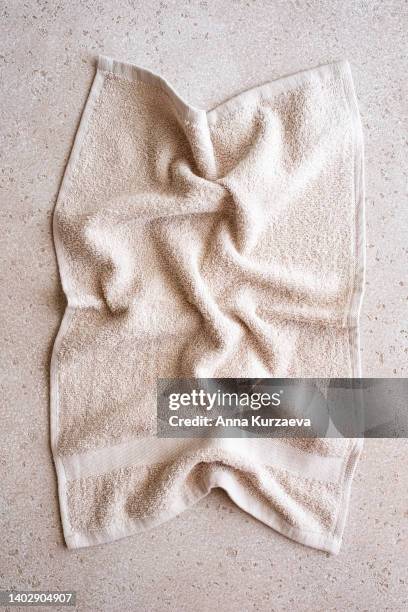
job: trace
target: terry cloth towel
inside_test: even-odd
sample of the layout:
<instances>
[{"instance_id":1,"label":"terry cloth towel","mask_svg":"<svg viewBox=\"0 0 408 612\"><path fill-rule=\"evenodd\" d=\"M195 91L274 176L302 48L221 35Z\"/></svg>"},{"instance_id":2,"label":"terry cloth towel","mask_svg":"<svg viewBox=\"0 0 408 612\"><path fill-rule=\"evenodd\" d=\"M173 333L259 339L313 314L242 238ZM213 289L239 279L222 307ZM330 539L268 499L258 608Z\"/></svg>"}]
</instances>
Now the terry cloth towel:
<instances>
[{"instance_id":1,"label":"terry cloth towel","mask_svg":"<svg viewBox=\"0 0 408 612\"><path fill-rule=\"evenodd\" d=\"M51 367L52 450L57 470L61 513L66 544L73 548L108 542L161 523L194 504L215 487L221 487L244 510L294 541L334 553L340 549L352 478L362 441L343 439L160 439L156 437L156 383L158 378L228 377L346 377L359 375L358 320L363 280L363 190L361 125L348 62L333 63L255 87L208 111L188 105L163 78L143 68L101 57L57 200L54 218L55 245L67 307L54 348Z\"/></svg>"}]
</instances>

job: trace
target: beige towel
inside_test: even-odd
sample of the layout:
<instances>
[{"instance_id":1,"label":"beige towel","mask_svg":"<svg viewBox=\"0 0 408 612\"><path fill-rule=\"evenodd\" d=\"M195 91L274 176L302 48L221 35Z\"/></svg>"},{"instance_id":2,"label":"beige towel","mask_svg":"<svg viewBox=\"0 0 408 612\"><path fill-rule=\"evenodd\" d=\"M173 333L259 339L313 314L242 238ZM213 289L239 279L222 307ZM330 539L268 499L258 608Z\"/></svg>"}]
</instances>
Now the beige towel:
<instances>
[{"instance_id":1,"label":"beige towel","mask_svg":"<svg viewBox=\"0 0 408 612\"><path fill-rule=\"evenodd\" d=\"M101 57L61 188L54 217L55 244L67 308L54 348L51 367L52 446L58 477L61 513L66 544L73 548L111 541L163 522L195 503L215 487L222 487L239 506L279 532L303 544L336 553L340 548L352 477L361 447L360 440L331 439L305 440L160 440L156 438L156 382L159 377L344 377L359 375L358 322L363 276L363 191L361 126L348 62L338 62L255 87L206 112L184 102L164 79L144 69Z\"/></svg>"}]
</instances>

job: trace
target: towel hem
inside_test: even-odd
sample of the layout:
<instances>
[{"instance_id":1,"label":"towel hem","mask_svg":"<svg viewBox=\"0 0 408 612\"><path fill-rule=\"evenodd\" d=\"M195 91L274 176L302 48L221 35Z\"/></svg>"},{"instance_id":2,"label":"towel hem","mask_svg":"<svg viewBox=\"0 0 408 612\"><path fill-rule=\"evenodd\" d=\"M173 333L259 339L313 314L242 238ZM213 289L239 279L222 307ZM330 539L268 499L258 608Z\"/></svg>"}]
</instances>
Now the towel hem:
<instances>
[{"instance_id":1,"label":"towel hem","mask_svg":"<svg viewBox=\"0 0 408 612\"><path fill-rule=\"evenodd\" d=\"M190 485L187 495L171 510L154 517L134 519L118 522L114 522L106 528L99 530L84 532L76 532L64 535L68 549L73 549L93 546L108 543L143 532L160 525L176 517L185 511L191 508L201 500L207 496L211 489L217 487L222 488L235 504L250 515L282 535L298 543L336 555L340 551L341 539L338 535L326 535L301 529L287 524L281 517L268 507L268 514L263 511L261 505L233 480L231 476L225 473L221 476L213 472L211 479L203 487ZM212 482L216 483L212 487Z\"/></svg>"},{"instance_id":2,"label":"towel hem","mask_svg":"<svg viewBox=\"0 0 408 612\"><path fill-rule=\"evenodd\" d=\"M91 117L103 86L104 80L103 75L97 72L94 78L83 110L65 171L62 179L53 214L53 240L60 280L67 302L62 320L54 342L50 364L50 444L57 476L58 493L64 536L66 541L68 528L68 511L66 499L66 485L67 479L63 461L58 452L59 408L58 361L58 356L66 335L75 315L75 306L73 298L74 292L69 280L70 279L69 270L65 259L62 241L56 219L56 214L60 204L64 199L74 169L78 161L82 147L90 122Z\"/></svg>"},{"instance_id":3,"label":"towel hem","mask_svg":"<svg viewBox=\"0 0 408 612\"><path fill-rule=\"evenodd\" d=\"M354 254L353 284L350 297L347 320L347 324L350 331L350 342L352 377L361 377L361 362L359 328L359 321L364 292L365 270L366 265L365 246L365 214L364 199L365 195L364 176L364 147L361 120L349 62L344 62L339 68L345 95L348 105L352 127L354 150L354 181L355 231L353 248Z\"/></svg>"},{"instance_id":4,"label":"towel hem","mask_svg":"<svg viewBox=\"0 0 408 612\"><path fill-rule=\"evenodd\" d=\"M310 68L285 76L274 79L240 92L223 101L210 109L202 109L188 103L175 89L168 80L155 72L132 63L120 61L107 56L99 55L97 63L97 71L103 73L110 73L127 80L143 82L157 87L169 96L180 115L187 119L194 119L199 121L206 120L211 123L217 120L222 113L241 108L252 102L258 102L262 99L266 99L270 96L286 91L290 87L299 86L314 79L320 80L332 76L346 75L349 69L349 64L347 60L342 60Z\"/></svg>"},{"instance_id":5,"label":"towel hem","mask_svg":"<svg viewBox=\"0 0 408 612\"><path fill-rule=\"evenodd\" d=\"M299 543L337 555L340 549L349 506L351 487L355 470L362 448L362 439L349 440L349 445L344 455L338 458L339 468L338 477L331 480L339 485L340 493L332 530L324 534L291 525L266 502L259 501L240 484L232 474L214 469L204 484L190 483L182 498L168 512L161 512L158 516L146 518L132 519L112 523L109 527L84 533L72 531L69 525L68 505L65 500L61 507L61 514L64 527L64 537L69 548L77 548L106 543L135 534L161 524L178 515L198 502L216 487L222 488L236 505L249 514L281 534ZM87 474L82 475L76 471L72 472L72 465L59 467L64 470L63 477L64 487L73 479L85 478ZM128 458L127 467L138 464ZM276 467L272 460L270 466Z\"/></svg>"}]
</instances>

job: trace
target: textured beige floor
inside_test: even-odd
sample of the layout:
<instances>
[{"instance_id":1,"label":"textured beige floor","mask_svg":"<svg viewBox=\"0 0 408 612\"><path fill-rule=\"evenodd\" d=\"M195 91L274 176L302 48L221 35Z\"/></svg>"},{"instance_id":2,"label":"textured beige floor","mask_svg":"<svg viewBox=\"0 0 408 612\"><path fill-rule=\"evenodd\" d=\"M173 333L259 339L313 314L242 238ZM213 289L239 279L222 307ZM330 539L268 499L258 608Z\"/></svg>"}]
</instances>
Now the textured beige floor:
<instances>
[{"instance_id":1,"label":"textured beige floor","mask_svg":"<svg viewBox=\"0 0 408 612\"><path fill-rule=\"evenodd\" d=\"M235 508L222 493L214 493L195 508L158 529L108 546L71 553L63 546L56 495L56 481L50 455L48 432L48 369L51 347L64 308L51 238L51 212L80 114L93 76L93 57L102 52L162 72L191 104L206 108L241 90L286 73L347 56L351 62L365 130L367 199L367 290L362 319L363 364L365 376L408 376L408 271L407 144L407 54L408 4L402 0L366 1L172 1L12 0L0 2L1 30L0 62L2 79L0 192L1 196L1 332L0 551L0 588L77 589L79 611L181 610L269 610L284 611L407 610L408 601L408 441L368 441L355 480L344 544L340 555L334 558L289 542Z\"/></svg>"}]
</instances>

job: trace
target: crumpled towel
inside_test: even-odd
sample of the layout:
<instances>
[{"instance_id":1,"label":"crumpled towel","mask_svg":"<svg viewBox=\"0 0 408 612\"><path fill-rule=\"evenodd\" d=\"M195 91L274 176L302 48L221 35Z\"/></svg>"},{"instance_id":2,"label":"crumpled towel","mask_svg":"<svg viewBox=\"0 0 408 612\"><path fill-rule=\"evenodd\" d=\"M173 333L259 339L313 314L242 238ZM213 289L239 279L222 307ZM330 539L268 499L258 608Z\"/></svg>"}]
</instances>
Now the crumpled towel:
<instances>
[{"instance_id":1,"label":"crumpled towel","mask_svg":"<svg viewBox=\"0 0 408 612\"><path fill-rule=\"evenodd\" d=\"M248 90L207 112L185 103L164 79L145 69L101 57L58 197L54 218L55 245L67 307L54 348L51 367L51 408L52 448L57 471L62 521L67 545L73 548L111 541L165 521L205 496L214 487L222 487L240 507L294 541L335 553L340 549L352 477L361 447L361 440L335 439L220 439L184 440L155 438L157 378L224 377L343 377L359 375L358 320L363 281L363 150L360 120L348 62L340 62L296 74Z\"/></svg>"}]
</instances>

